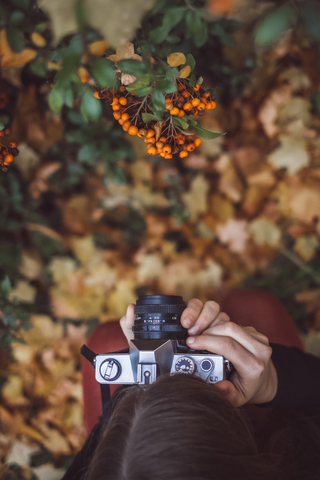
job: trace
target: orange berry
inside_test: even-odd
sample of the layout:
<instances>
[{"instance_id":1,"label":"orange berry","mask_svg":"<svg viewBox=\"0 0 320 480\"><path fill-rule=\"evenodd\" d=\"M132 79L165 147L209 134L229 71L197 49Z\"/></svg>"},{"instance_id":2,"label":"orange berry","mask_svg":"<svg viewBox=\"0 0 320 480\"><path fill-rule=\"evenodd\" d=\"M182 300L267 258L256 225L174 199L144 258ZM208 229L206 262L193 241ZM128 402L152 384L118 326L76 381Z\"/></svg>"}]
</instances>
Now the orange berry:
<instances>
[{"instance_id":1,"label":"orange berry","mask_svg":"<svg viewBox=\"0 0 320 480\"><path fill-rule=\"evenodd\" d=\"M165 156L166 155L162 152L160 152L160 156L164 158Z\"/></svg>"},{"instance_id":2,"label":"orange berry","mask_svg":"<svg viewBox=\"0 0 320 480\"><path fill-rule=\"evenodd\" d=\"M154 136L155 135L155 131L151 129L148 129L146 137L148 139Z\"/></svg>"},{"instance_id":3,"label":"orange berry","mask_svg":"<svg viewBox=\"0 0 320 480\"><path fill-rule=\"evenodd\" d=\"M120 97L119 99L119 103L124 106L125 105L127 104L127 99L124 97Z\"/></svg>"},{"instance_id":4,"label":"orange berry","mask_svg":"<svg viewBox=\"0 0 320 480\"><path fill-rule=\"evenodd\" d=\"M167 159L172 159L173 157L173 155L171 154L165 154L164 158Z\"/></svg>"},{"instance_id":5,"label":"orange berry","mask_svg":"<svg viewBox=\"0 0 320 480\"><path fill-rule=\"evenodd\" d=\"M132 125L132 126L129 127L128 133L131 135L137 135L138 131L138 127Z\"/></svg>"},{"instance_id":6,"label":"orange berry","mask_svg":"<svg viewBox=\"0 0 320 480\"><path fill-rule=\"evenodd\" d=\"M116 120L119 120L121 118L121 114L120 111L114 111L113 116Z\"/></svg>"},{"instance_id":7,"label":"orange berry","mask_svg":"<svg viewBox=\"0 0 320 480\"><path fill-rule=\"evenodd\" d=\"M191 102L186 102L183 107L184 110L187 111L188 111L192 110L193 106L192 106Z\"/></svg>"},{"instance_id":8,"label":"orange berry","mask_svg":"<svg viewBox=\"0 0 320 480\"><path fill-rule=\"evenodd\" d=\"M119 99L116 97L114 97L112 102L111 105L112 106L117 105L119 103Z\"/></svg>"},{"instance_id":9,"label":"orange berry","mask_svg":"<svg viewBox=\"0 0 320 480\"><path fill-rule=\"evenodd\" d=\"M161 142L166 143L167 139L166 137L162 136L159 138L159 142Z\"/></svg>"},{"instance_id":10,"label":"orange berry","mask_svg":"<svg viewBox=\"0 0 320 480\"><path fill-rule=\"evenodd\" d=\"M186 150L190 152L193 151L195 148L195 144L193 143L189 143L186 148L188 149Z\"/></svg>"},{"instance_id":11,"label":"orange berry","mask_svg":"<svg viewBox=\"0 0 320 480\"><path fill-rule=\"evenodd\" d=\"M205 104L201 102L197 107L199 111L201 111L205 109L206 109L206 104Z\"/></svg>"},{"instance_id":12,"label":"orange berry","mask_svg":"<svg viewBox=\"0 0 320 480\"><path fill-rule=\"evenodd\" d=\"M157 148L157 152L158 154L163 153L163 149L158 147Z\"/></svg>"},{"instance_id":13,"label":"orange berry","mask_svg":"<svg viewBox=\"0 0 320 480\"><path fill-rule=\"evenodd\" d=\"M170 109L170 114L176 116L178 115L180 110L178 109L180 108L174 107L171 111Z\"/></svg>"},{"instance_id":14,"label":"orange berry","mask_svg":"<svg viewBox=\"0 0 320 480\"><path fill-rule=\"evenodd\" d=\"M4 162L8 162L4 164L9 164L14 160L14 156L11 154L7 154L6 156L5 154L4 161Z\"/></svg>"},{"instance_id":15,"label":"orange berry","mask_svg":"<svg viewBox=\"0 0 320 480\"><path fill-rule=\"evenodd\" d=\"M113 111L117 111L120 110L120 105L118 104L114 104L116 105L112 105L112 107Z\"/></svg>"},{"instance_id":16,"label":"orange berry","mask_svg":"<svg viewBox=\"0 0 320 480\"><path fill-rule=\"evenodd\" d=\"M183 151L180 152L179 155L180 158L184 158L188 156L188 152L183 150Z\"/></svg>"},{"instance_id":17,"label":"orange berry","mask_svg":"<svg viewBox=\"0 0 320 480\"><path fill-rule=\"evenodd\" d=\"M211 103L212 107L212 109L216 108L216 102L214 101L209 102Z\"/></svg>"},{"instance_id":18,"label":"orange berry","mask_svg":"<svg viewBox=\"0 0 320 480\"><path fill-rule=\"evenodd\" d=\"M93 95L95 98L100 99L100 92L97 90L96 90Z\"/></svg>"},{"instance_id":19,"label":"orange berry","mask_svg":"<svg viewBox=\"0 0 320 480\"><path fill-rule=\"evenodd\" d=\"M190 93L189 92L185 90L185 92L184 90L181 94L182 97L186 98L186 99L190 97Z\"/></svg>"},{"instance_id":20,"label":"orange berry","mask_svg":"<svg viewBox=\"0 0 320 480\"><path fill-rule=\"evenodd\" d=\"M165 103L171 103L172 101L172 99L170 98L166 98L165 101Z\"/></svg>"},{"instance_id":21,"label":"orange berry","mask_svg":"<svg viewBox=\"0 0 320 480\"><path fill-rule=\"evenodd\" d=\"M191 115L198 115L198 109L196 108L194 113Z\"/></svg>"},{"instance_id":22,"label":"orange berry","mask_svg":"<svg viewBox=\"0 0 320 480\"><path fill-rule=\"evenodd\" d=\"M200 104L200 100L199 98L195 98L191 100L191 102L192 106L196 107Z\"/></svg>"},{"instance_id":23,"label":"orange berry","mask_svg":"<svg viewBox=\"0 0 320 480\"><path fill-rule=\"evenodd\" d=\"M179 83L177 87L177 90L180 92L184 90L185 90L185 86L181 83Z\"/></svg>"},{"instance_id":24,"label":"orange berry","mask_svg":"<svg viewBox=\"0 0 320 480\"><path fill-rule=\"evenodd\" d=\"M165 145L163 148L163 153L168 154L172 153L171 152L171 147L169 145Z\"/></svg>"},{"instance_id":25,"label":"orange berry","mask_svg":"<svg viewBox=\"0 0 320 480\"><path fill-rule=\"evenodd\" d=\"M145 129L141 129L139 130L137 135L141 138L142 138L146 137L147 133L147 130Z\"/></svg>"},{"instance_id":26,"label":"orange berry","mask_svg":"<svg viewBox=\"0 0 320 480\"><path fill-rule=\"evenodd\" d=\"M148 151L148 154L153 155L155 155L157 152L157 148L153 146L151 147L149 147L147 151Z\"/></svg>"},{"instance_id":27,"label":"orange berry","mask_svg":"<svg viewBox=\"0 0 320 480\"><path fill-rule=\"evenodd\" d=\"M132 124L131 123L128 119L126 122L125 120L122 127L124 131L128 131Z\"/></svg>"},{"instance_id":28,"label":"orange berry","mask_svg":"<svg viewBox=\"0 0 320 480\"><path fill-rule=\"evenodd\" d=\"M0 133L0 137L4 137L5 133L4 135L4 130L1 130Z\"/></svg>"},{"instance_id":29,"label":"orange berry","mask_svg":"<svg viewBox=\"0 0 320 480\"><path fill-rule=\"evenodd\" d=\"M128 113L124 113L121 115L121 119L124 121L128 120L129 118L129 114Z\"/></svg>"},{"instance_id":30,"label":"orange berry","mask_svg":"<svg viewBox=\"0 0 320 480\"><path fill-rule=\"evenodd\" d=\"M120 118L118 123L121 125L125 124L124 123L124 121Z\"/></svg>"},{"instance_id":31,"label":"orange berry","mask_svg":"<svg viewBox=\"0 0 320 480\"><path fill-rule=\"evenodd\" d=\"M164 147L164 143L159 141L157 142L156 143L156 147L162 149Z\"/></svg>"},{"instance_id":32,"label":"orange berry","mask_svg":"<svg viewBox=\"0 0 320 480\"><path fill-rule=\"evenodd\" d=\"M201 86L197 83L196 82L196 87L193 87L194 92L195 91L199 91L200 87Z\"/></svg>"},{"instance_id":33,"label":"orange berry","mask_svg":"<svg viewBox=\"0 0 320 480\"><path fill-rule=\"evenodd\" d=\"M197 137L194 141L195 146L197 147L202 143L202 139L198 138Z\"/></svg>"},{"instance_id":34,"label":"orange berry","mask_svg":"<svg viewBox=\"0 0 320 480\"><path fill-rule=\"evenodd\" d=\"M184 110L180 110L178 115L176 115L180 118L184 116L185 114Z\"/></svg>"},{"instance_id":35,"label":"orange berry","mask_svg":"<svg viewBox=\"0 0 320 480\"><path fill-rule=\"evenodd\" d=\"M149 143L154 145L156 142L156 141L155 137L150 137L152 138L147 138L147 142L149 145Z\"/></svg>"},{"instance_id":36,"label":"orange berry","mask_svg":"<svg viewBox=\"0 0 320 480\"><path fill-rule=\"evenodd\" d=\"M201 102L205 104L207 104L207 102L208 102L206 97L202 96L201 98Z\"/></svg>"},{"instance_id":37,"label":"orange berry","mask_svg":"<svg viewBox=\"0 0 320 480\"><path fill-rule=\"evenodd\" d=\"M12 148L17 148L18 144L16 141L12 141L9 143L9 147Z\"/></svg>"},{"instance_id":38,"label":"orange berry","mask_svg":"<svg viewBox=\"0 0 320 480\"><path fill-rule=\"evenodd\" d=\"M210 94L209 92L205 92L203 95L203 97L207 98L211 95Z\"/></svg>"}]
</instances>

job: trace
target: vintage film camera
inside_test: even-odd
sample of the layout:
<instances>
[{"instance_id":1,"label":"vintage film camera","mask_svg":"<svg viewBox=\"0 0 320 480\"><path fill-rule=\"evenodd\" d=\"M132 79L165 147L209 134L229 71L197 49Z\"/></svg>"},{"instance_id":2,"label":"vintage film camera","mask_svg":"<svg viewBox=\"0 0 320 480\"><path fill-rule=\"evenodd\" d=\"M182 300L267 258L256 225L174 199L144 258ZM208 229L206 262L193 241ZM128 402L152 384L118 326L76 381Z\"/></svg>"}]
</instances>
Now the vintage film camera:
<instances>
[{"instance_id":1,"label":"vintage film camera","mask_svg":"<svg viewBox=\"0 0 320 480\"><path fill-rule=\"evenodd\" d=\"M152 384L161 374L194 374L213 384L228 377L233 368L231 363L223 357L209 352L190 349L185 342L188 335L187 330L180 324L180 317L186 305L181 296L161 295L147 295L139 297L134 308L135 318L133 329L134 339L130 341L129 349L117 352L96 355L85 346L82 347L82 354L88 358L92 352L90 360L95 369L95 378L101 384Z\"/></svg>"}]
</instances>

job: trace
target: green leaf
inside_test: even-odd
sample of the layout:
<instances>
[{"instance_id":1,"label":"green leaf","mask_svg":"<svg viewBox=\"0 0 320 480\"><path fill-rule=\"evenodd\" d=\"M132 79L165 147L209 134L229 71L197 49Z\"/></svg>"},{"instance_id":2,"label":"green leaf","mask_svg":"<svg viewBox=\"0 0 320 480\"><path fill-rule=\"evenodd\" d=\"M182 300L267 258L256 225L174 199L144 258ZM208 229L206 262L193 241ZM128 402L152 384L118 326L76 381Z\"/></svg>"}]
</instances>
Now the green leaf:
<instances>
[{"instance_id":1,"label":"green leaf","mask_svg":"<svg viewBox=\"0 0 320 480\"><path fill-rule=\"evenodd\" d=\"M11 288L11 282L8 276L6 275L4 279L2 280L1 285L1 291L6 295L8 294Z\"/></svg>"},{"instance_id":2,"label":"green leaf","mask_svg":"<svg viewBox=\"0 0 320 480\"><path fill-rule=\"evenodd\" d=\"M190 135L194 135L194 132L189 132L184 130L177 126L176 129L177 127L177 131L178 130L185 135L190 136Z\"/></svg>"},{"instance_id":3,"label":"green leaf","mask_svg":"<svg viewBox=\"0 0 320 480\"><path fill-rule=\"evenodd\" d=\"M165 98L163 94L163 93L158 90L153 90L152 97L152 104L154 108L157 112L163 112L165 107Z\"/></svg>"},{"instance_id":4,"label":"green leaf","mask_svg":"<svg viewBox=\"0 0 320 480\"><path fill-rule=\"evenodd\" d=\"M194 74L192 74L190 78L190 82L189 80L190 86L195 87L196 87L197 80Z\"/></svg>"},{"instance_id":5,"label":"green leaf","mask_svg":"<svg viewBox=\"0 0 320 480\"><path fill-rule=\"evenodd\" d=\"M93 144L87 144L82 146L78 153L77 159L81 162L87 162L92 160L95 158L99 155L99 151L95 145Z\"/></svg>"},{"instance_id":6,"label":"green leaf","mask_svg":"<svg viewBox=\"0 0 320 480\"><path fill-rule=\"evenodd\" d=\"M176 82L177 81L165 78L156 82L157 89L164 93L171 94L169 93L174 93L177 89Z\"/></svg>"},{"instance_id":7,"label":"green leaf","mask_svg":"<svg viewBox=\"0 0 320 480\"><path fill-rule=\"evenodd\" d=\"M10 24L16 26L21 24L24 20L25 16L23 12L21 11L14 11L11 16L10 19Z\"/></svg>"},{"instance_id":8,"label":"green leaf","mask_svg":"<svg viewBox=\"0 0 320 480\"><path fill-rule=\"evenodd\" d=\"M101 102L93 96L92 90L88 89L87 89L84 94L81 103L80 107L80 111L85 121L97 121L100 117L102 113L102 109Z\"/></svg>"},{"instance_id":9,"label":"green leaf","mask_svg":"<svg viewBox=\"0 0 320 480\"><path fill-rule=\"evenodd\" d=\"M305 28L309 34L313 37L315 41L320 43L320 31L319 27L320 21L320 11L319 7L314 4L310 5L306 2L300 10L300 12Z\"/></svg>"},{"instance_id":10,"label":"green leaf","mask_svg":"<svg viewBox=\"0 0 320 480\"><path fill-rule=\"evenodd\" d=\"M193 71L196 65L196 62L193 56L190 53L186 55L186 65L189 65L191 67L191 71Z\"/></svg>"},{"instance_id":11,"label":"green leaf","mask_svg":"<svg viewBox=\"0 0 320 480\"><path fill-rule=\"evenodd\" d=\"M178 7L174 8L167 9L167 10L164 16L162 25L156 28L149 33L149 38L150 42L155 44L159 44L165 41L172 28L178 24L182 20L184 16L186 11L186 7Z\"/></svg>"},{"instance_id":12,"label":"green leaf","mask_svg":"<svg viewBox=\"0 0 320 480\"><path fill-rule=\"evenodd\" d=\"M66 132L64 136L67 141L73 143L82 143L83 139L83 134L81 130L71 130L73 131ZM83 123L83 119L81 116L82 121ZM71 113L70 111L69 113Z\"/></svg>"},{"instance_id":13,"label":"green leaf","mask_svg":"<svg viewBox=\"0 0 320 480\"><path fill-rule=\"evenodd\" d=\"M24 47L24 43L21 31L20 29L13 25L9 25L8 29L7 30L7 37L9 44L11 48L14 52L18 53L22 51Z\"/></svg>"},{"instance_id":14,"label":"green leaf","mask_svg":"<svg viewBox=\"0 0 320 480\"><path fill-rule=\"evenodd\" d=\"M140 88L131 88L128 86L127 85L127 89L129 92L136 93L134 94L140 97L143 97L147 95L152 91L152 87L151 86Z\"/></svg>"},{"instance_id":15,"label":"green leaf","mask_svg":"<svg viewBox=\"0 0 320 480\"><path fill-rule=\"evenodd\" d=\"M5 127L2 122L1 124L0 122L0 131L4 129Z\"/></svg>"},{"instance_id":16,"label":"green leaf","mask_svg":"<svg viewBox=\"0 0 320 480\"><path fill-rule=\"evenodd\" d=\"M217 133L209 131L205 129L204 129L197 124L198 125L192 125L192 129L200 136L205 139L214 139L222 136L226 134L224 133Z\"/></svg>"},{"instance_id":17,"label":"green leaf","mask_svg":"<svg viewBox=\"0 0 320 480\"><path fill-rule=\"evenodd\" d=\"M147 113L142 113L142 118L145 123L147 123L153 121L157 121L159 120L155 115Z\"/></svg>"},{"instance_id":18,"label":"green leaf","mask_svg":"<svg viewBox=\"0 0 320 480\"><path fill-rule=\"evenodd\" d=\"M90 65L93 77L98 83L102 88L115 88L117 84L115 68L114 67L114 63L109 60L110 59L104 58L99 58L92 61Z\"/></svg>"},{"instance_id":19,"label":"green leaf","mask_svg":"<svg viewBox=\"0 0 320 480\"><path fill-rule=\"evenodd\" d=\"M187 13L185 20L186 22L186 26L188 30L192 35L197 36L201 34L201 31L203 27L201 17L198 11L194 9L190 9Z\"/></svg>"},{"instance_id":20,"label":"green leaf","mask_svg":"<svg viewBox=\"0 0 320 480\"><path fill-rule=\"evenodd\" d=\"M255 32L255 43L258 45L265 45L277 40L281 35L285 31L292 27L295 22L297 17L295 7L287 5L283 5L270 13L259 21L256 27Z\"/></svg>"},{"instance_id":21,"label":"green leaf","mask_svg":"<svg viewBox=\"0 0 320 480\"><path fill-rule=\"evenodd\" d=\"M148 69L144 63L138 60L130 59L125 59L117 62L118 65L121 71L125 73L139 77L148 73Z\"/></svg>"},{"instance_id":22,"label":"green leaf","mask_svg":"<svg viewBox=\"0 0 320 480\"><path fill-rule=\"evenodd\" d=\"M39 58L37 58L29 64L29 67L32 72L33 73L38 76L41 77L45 77L47 72L46 67L45 61Z\"/></svg>"},{"instance_id":23,"label":"green leaf","mask_svg":"<svg viewBox=\"0 0 320 480\"><path fill-rule=\"evenodd\" d=\"M61 90L54 86L51 91L48 98L49 104L50 107L53 112L56 113L60 112L64 102L63 100L63 96Z\"/></svg>"},{"instance_id":24,"label":"green leaf","mask_svg":"<svg viewBox=\"0 0 320 480\"><path fill-rule=\"evenodd\" d=\"M172 120L174 124L175 125L182 128L183 129L187 129L189 126L188 122L183 119L184 118L172 117Z\"/></svg>"},{"instance_id":25,"label":"green leaf","mask_svg":"<svg viewBox=\"0 0 320 480\"><path fill-rule=\"evenodd\" d=\"M199 48L203 46L208 40L209 34L208 27L207 23L204 23L203 21L201 30L198 35L194 36L194 41L195 45Z\"/></svg>"},{"instance_id":26,"label":"green leaf","mask_svg":"<svg viewBox=\"0 0 320 480\"><path fill-rule=\"evenodd\" d=\"M202 85L203 81L203 77L201 76L200 76L197 81L198 84L201 85Z\"/></svg>"},{"instance_id":27,"label":"green leaf","mask_svg":"<svg viewBox=\"0 0 320 480\"><path fill-rule=\"evenodd\" d=\"M66 90L65 93L65 98L64 102L69 108L73 108L73 91L70 85Z\"/></svg>"}]
</instances>

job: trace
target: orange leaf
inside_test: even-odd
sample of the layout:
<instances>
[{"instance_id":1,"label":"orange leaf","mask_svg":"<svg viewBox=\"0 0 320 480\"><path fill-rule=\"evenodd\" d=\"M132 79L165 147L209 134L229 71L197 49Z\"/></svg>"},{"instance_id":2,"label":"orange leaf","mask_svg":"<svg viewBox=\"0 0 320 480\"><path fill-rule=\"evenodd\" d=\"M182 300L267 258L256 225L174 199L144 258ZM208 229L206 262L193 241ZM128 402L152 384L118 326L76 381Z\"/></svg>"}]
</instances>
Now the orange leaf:
<instances>
[{"instance_id":1,"label":"orange leaf","mask_svg":"<svg viewBox=\"0 0 320 480\"><path fill-rule=\"evenodd\" d=\"M16 53L12 51L9 45L6 34L6 30L2 29L0 32L0 48L1 66L3 69L11 67L21 67L36 57L37 53L34 49L25 49L19 53Z\"/></svg>"}]
</instances>

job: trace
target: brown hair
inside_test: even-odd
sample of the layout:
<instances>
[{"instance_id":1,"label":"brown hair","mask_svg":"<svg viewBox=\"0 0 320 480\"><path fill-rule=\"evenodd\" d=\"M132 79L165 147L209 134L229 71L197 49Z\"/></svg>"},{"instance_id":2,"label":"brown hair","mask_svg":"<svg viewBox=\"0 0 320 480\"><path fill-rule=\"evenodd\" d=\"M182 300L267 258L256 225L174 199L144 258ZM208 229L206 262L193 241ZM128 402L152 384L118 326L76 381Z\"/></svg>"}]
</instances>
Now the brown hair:
<instances>
[{"instance_id":1,"label":"brown hair","mask_svg":"<svg viewBox=\"0 0 320 480\"><path fill-rule=\"evenodd\" d=\"M121 387L118 392L118 402L93 456L85 480L201 480L252 479L267 480L284 478L280 463L281 454L263 453L259 452L252 427L245 413L240 408L235 408L211 385L197 377L186 375L162 376L153 384L147 387L136 385L124 391Z\"/></svg>"}]
</instances>

